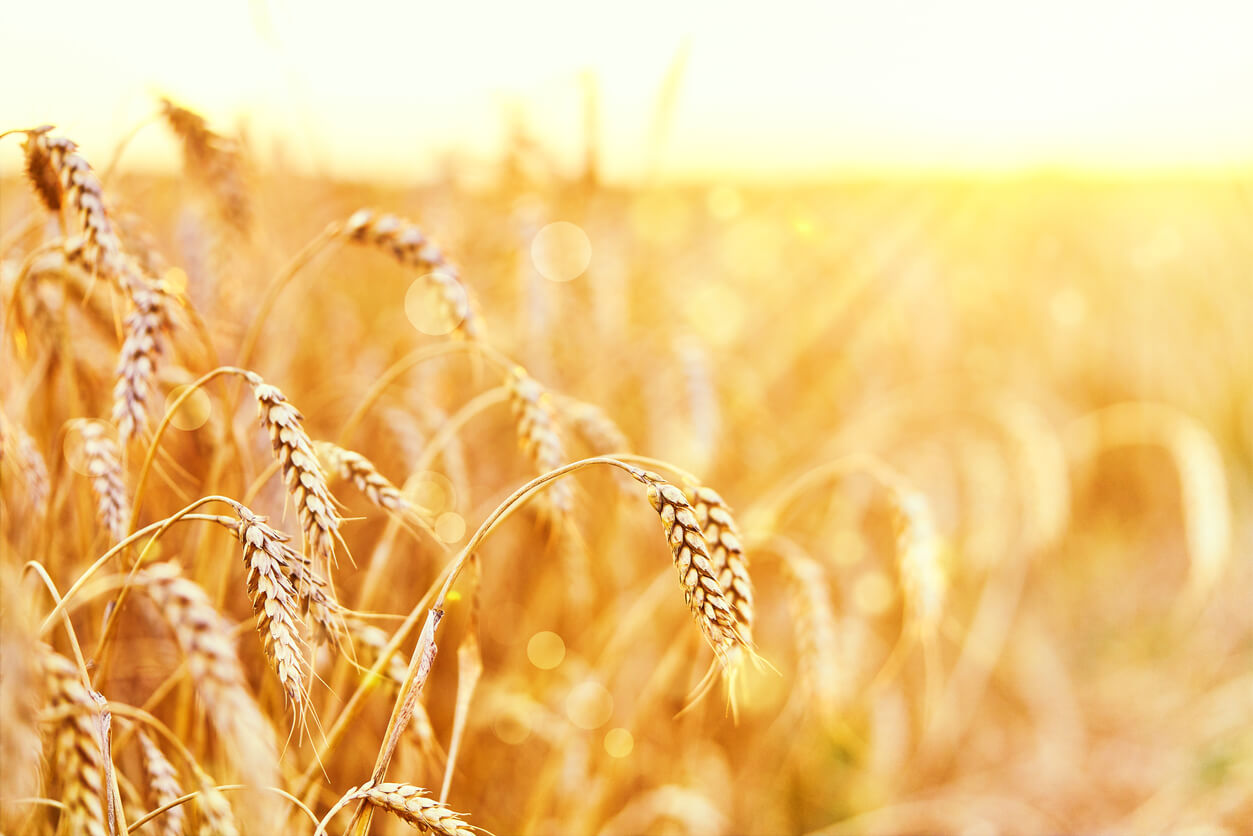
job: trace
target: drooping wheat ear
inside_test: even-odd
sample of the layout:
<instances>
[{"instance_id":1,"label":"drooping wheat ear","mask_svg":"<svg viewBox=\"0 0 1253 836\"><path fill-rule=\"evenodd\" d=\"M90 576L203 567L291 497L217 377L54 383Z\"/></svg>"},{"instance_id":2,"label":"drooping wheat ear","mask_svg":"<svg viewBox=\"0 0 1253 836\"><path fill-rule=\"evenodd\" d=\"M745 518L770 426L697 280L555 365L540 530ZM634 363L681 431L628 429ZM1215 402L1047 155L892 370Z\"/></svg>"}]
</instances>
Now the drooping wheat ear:
<instances>
[{"instance_id":1,"label":"drooping wheat ear","mask_svg":"<svg viewBox=\"0 0 1253 836\"><path fill-rule=\"evenodd\" d=\"M354 213L344 225L343 234L348 240L373 247L389 254L400 263L422 273L424 278L435 286L444 307L443 313L448 322L455 323L455 333L464 338L474 340L483 339L483 329L457 266L449 260L440 247L426 236L417 225L410 221L392 214L381 214L371 209L361 209Z\"/></svg>"},{"instance_id":2,"label":"drooping wheat ear","mask_svg":"<svg viewBox=\"0 0 1253 836\"><path fill-rule=\"evenodd\" d=\"M328 640L338 647L346 634L341 606L334 598L327 583L313 565L310 557L290 547L288 535L269 526L265 518L255 514L243 504L232 503L239 521L226 524L244 546L246 563L250 560L249 549L258 549L265 553L269 562L275 566L287 567L285 575L295 596L296 609L307 613L314 627L315 641L319 644Z\"/></svg>"},{"instance_id":3,"label":"drooping wheat ear","mask_svg":"<svg viewBox=\"0 0 1253 836\"><path fill-rule=\"evenodd\" d=\"M335 545L341 520L336 510L337 504L328 487L325 476L318 464L312 441L303 427L303 416L286 398L278 388L265 382L257 375L250 373L248 378L254 390L261 422L271 436L275 456L281 465L288 491L298 510L306 545L322 568L335 563Z\"/></svg>"},{"instance_id":4,"label":"drooping wheat ear","mask_svg":"<svg viewBox=\"0 0 1253 836\"><path fill-rule=\"evenodd\" d=\"M265 651L282 683L288 702L298 718L302 717L306 706L310 665L307 657L305 640L300 629L301 601L293 580L302 572L300 557L283 542L286 537L268 526L264 518L254 514L242 504L234 504L239 521L230 525L243 547L243 558L247 571L247 586Z\"/></svg>"},{"instance_id":5,"label":"drooping wheat ear","mask_svg":"<svg viewBox=\"0 0 1253 836\"><path fill-rule=\"evenodd\" d=\"M519 365L510 370L506 382L512 411L514 416L519 446L531 461L538 473L542 474L567 464L567 459L558 429L551 396L546 389ZM548 503L558 514L567 514L573 510L573 490L570 483L564 480L551 484L546 495Z\"/></svg>"},{"instance_id":6,"label":"drooping wheat ear","mask_svg":"<svg viewBox=\"0 0 1253 836\"><path fill-rule=\"evenodd\" d=\"M139 730L136 735L149 791L150 800L154 809L176 800L184 794L178 779L177 771L161 750L145 732ZM176 806L164 812L158 820L158 832L164 836L182 836L186 831L186 809L182 806Z\"/></svg>"},{"instance_id":7,"label":"drooping wheat ear","mask_svg":"<svg viewBox=\"0 0 1253 836\"><path fill-rule=\"evenodd\" d=\"M413 826L420 832L445 836L475 836L460 816L426 794L426 790L410 784L369 782L359 788L351 789L345 797L351 799L362 799L373 806L391 813Z\"/></svg>"},{"instance_id":8,"label":"drooping wheat ear","mask_svg":"<svg viewBox=\"0 0 1253 836\"><path fill-rule=\"evenodd\" d=\"M70 660L45 647L44 674L49 696L48 708L55 721L53 770L63 784L61 799L65 806L58 832L102 836L108 833L105 775L105 758L94 719L98 708L81 679L77 668Z\"/></svg>"},{"instance_id":9,"label":"drooping wheat ear","mask_svg":"<svg viewBox=\"0 0 1253 836\"><path fill-rule=\"evenodd\" d=\"M232 625L218 613L203 590L183 575L174 563L159 563L148 566L137 574L137 583L141 584L173 631L177 643L187 661L191 678L223 745L246 778L255 786L272 786L277 780L277 742L272 728L249 691L246 678L232 640Z\"/></svg>"},{"instance_id":10,"label":"drooping wheat ear","mask_svg":"<svg viewBox=\"0 0 1253 836\"><path fill-rule=\"evenodd\" d=\"M223 793L217 789L213 781L199 769L196 769L196 781L198 790L197 803L200 815L199 825L196 831L197 836L240 836L240 832L233 810Z\"/></svg>"},{"instance_id":11,"label":"drooping wheat ear","mask_svg":"<svg viewBox=\"0 0 1253 836\"><path fill-rule=\"evenodd\" d=\"M17 566L6 563L0 566L0 828L16 833L21 817L30 811L20 806L9 807L9 801L32 796L37 792L41 753L38 719L38 704L41 691L42 663L38 641L38 625L32 605L34 599L21 583Z\"/></svg>"},{"instance_id":12,"label":"drooping wheat ear","mask_svg":"<svg viewBox=\"0 0 1253 836\"><path fill-rule=\"evenodd\" d=\"M593 404L565 395L554 395L553 402L561 417L583 441L594 455L600 456L626 452L632 450L630 441L615 421L601 408Z\"/></svg>"},{"instance_id":13,"label":"drooping wheat ear","mask_svg":"<svg viewBox=\"0 0 1253 836\"><path fill-rule=\"evenodd\" d=\"M898 565L907 619L924 637L933 637L938 629L945 603L947 580L940 558L940 541L926 496L911 488L896 485L891 493L896 515Z\"/></svg>"},{"instance_id":14,"label":"drooping wheat ear","mask_svg":"<svg viewBox=\"0 0 1253 836\"><path fill-rule=\"evenodd\" d=\"M783 556L790 582L788 588L798 655L798 678L808 704L818 711L823 720L831 720L845 699L845 661L842 656L836 618L831 601L828 579L821 565L796 549L789 549Z\"/></svg>"},{"instance_id":15,"label":"drooping wheat ear","mask_svg":"<svg viewBox=\"0 0 1253 836\"><path fill-rule=\"evenodd\" d=\"M47 206L55 212L63 205L69 205L77 214L81 237L65 243L66 253L70 260L80 263L91 273L114 283L125 292L142 280L137 270L127 259L107 212L101 184L87 160L77 153L78 145L68 138L50 136L51 125L27 133L24 145L28 170L37 190ZM54 196L48 172L55 174L57 189Z\"/></svg>"},{"instance_id":16,"label":"drooping wheat ear","mask_svg":"<svg viewBox=\"0 0 1253 836\"><path fill-rule=\"evenodd\" d=\"M694 510L681 490L655 473L632 468L632 475L647 487L647 496L653 508L659 513L687 602L705 637L725 669L743 658L742 650L751 652L751 647L741 633L735 609L722 590L714 571L711 558Z\"/></svg>"},{"instance_id":17,"label":"drooping wheat ear","mask_svg":"<svg viewBox=\"0 0 1253 836\"><path fill-rule=\"evenodd\" d=\"M241 150L237 141L212 131L203 117L162 97L160 104L162 114L180 141L183 153L184 169L189 175L203 185L213 197L223 220L240 234L248 235L252 225L253 213Z\"/></svg>"},{"instance_id":18,"label":"drooping wheat ear","mask_svg":"<svg viewBox=\"0 0 1253 836\"><path fill-rule=\"evenodd\" d=\"M722 590L734 609L742 636L750 645L754 617L752 584L748 571L749 564L739 531L729 506L717 492L705 486L690 484L685 487L685 494L694 511L710 555L712 567Z\"/></svg>"},{"instance_id":19,"label":"drooping wheat ear","mask_svg":"<svg viewBox=\"0 0 1253 836\"><path fill-rule=\"evenodd\" d=\"M354 484L375 506L388 511L399 512L411 508L410 504L396 486L380 473L372 462L360 453L342 448L330 442L314 441L314 448L318 459L325 469Z\"/></svg>"},{"instance_id":20,"label":"drooping wheat ear","mask_svg":"<svg viewBox=\"0 0 1253 836\"><path fill-rule=\"evenodd\" d=\"M11 422L0 413L0 461L12 454L14 464L21 475L27 498L37 513L42 513L45 509L50 490L47 465L34 440L19 423Z\"/></svg>"},{"instance_id":21,"label":"drooping wheat ear","mask_svg":"<svg viewBox=\"0 0 1253 836\"><path fill-rule=\"evenodd\" d=\"M81 236L66 241L64 248L67 260L113 283L128 297L134 310L125 323L127 336L119 362L114 414L124 444L145 424L144 408L160 350L158 338L168 321L163 287L149 279L125 252L107 210L101 184L87 161L77 153L77 145L69 139L49 136L50 127L28 133L24 144L28 170L43 172L34 183L51 209L66 203L76 210ZM62 200L54 201L45 193L49 185L46 174L49 170L56 174Z\"/></svg>"},{"instance_id":22,"label":"drooping wheat ear","mask_svg":"<svg viewBox=\"0 0 1253 836\"><path fill-rule=\"evenodd\" d=\"M117 443L109 436L105 424L98 421L83 421L78 425L83 443L82 453L84 466L97 500L97 512L100 520L109 532L112 542L118 542L125 538L130 512L120 461L121 457Z\"/></svg>"},{"instance_id":23,"label":"drooping wheat ear","mask_svg":"<svg viewBox=\"0 0 1253 836\"><path fill-rule=\"evenodd\" d=\"M147 408L155 377L157 360L162 352L161 335L169 321L166 290L162 282L152 282L134 289L131 296L133 308L124 323L126 336L118 359L112 416L123 443L135 437L147 423Z\"/></svg>"}]
</instances>

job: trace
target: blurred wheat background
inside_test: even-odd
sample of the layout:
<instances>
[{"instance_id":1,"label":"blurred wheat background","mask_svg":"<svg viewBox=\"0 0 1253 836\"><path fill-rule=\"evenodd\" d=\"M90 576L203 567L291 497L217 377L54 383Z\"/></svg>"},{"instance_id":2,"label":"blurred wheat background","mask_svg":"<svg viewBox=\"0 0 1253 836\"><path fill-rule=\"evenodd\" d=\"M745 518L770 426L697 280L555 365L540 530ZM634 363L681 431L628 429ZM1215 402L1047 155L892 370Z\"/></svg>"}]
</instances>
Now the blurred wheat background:
<instances>
[{"instance_id":1,"label":"blurred wheat background","mask_svg":"<svg viewBox=\"0 0 1253 836\"><path fill-rule=\"evenodd\" d=\"M646 3L635 16L551 2L527 13L479 4L437 12L365 3L358 17L278 3L233 4L203 23L137 4L129 17L84 7L56 20L36 6L6 10L0 185L2 516L0 523L0 832L18 834L492 833L496 834L1253 833L1253 279L1253 62L1240 40L1248 11L1063 3L1050 13L966 2L951 10L784 4L765 20L710 8Z\"/></svg>"}]
</instances>

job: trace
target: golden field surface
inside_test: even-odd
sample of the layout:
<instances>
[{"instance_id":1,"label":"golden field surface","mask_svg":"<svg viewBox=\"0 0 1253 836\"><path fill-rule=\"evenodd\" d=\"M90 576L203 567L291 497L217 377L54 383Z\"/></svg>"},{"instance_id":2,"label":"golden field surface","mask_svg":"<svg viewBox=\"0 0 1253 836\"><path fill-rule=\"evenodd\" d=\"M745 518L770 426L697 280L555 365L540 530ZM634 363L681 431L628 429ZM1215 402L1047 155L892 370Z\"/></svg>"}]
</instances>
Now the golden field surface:
<instances>
[{"instance_id":1,"label":"golden field surface","mask_svg":"<svg viewBox=\"0 0 1253 836\"><path fill-rule=\"evenodd\" d=\"M497 834L1248 833L1253 827L1253 193L1251 178L1099 181L1055 176L841 182L795 189L727 184L623 188L562 174L538 148L517 146L488 178L451 168L434 183L351 184L294 175L172 106L163 129L186 153L184 176L143 175L123 149L72 149L55 130L0 139L26 148L30 179L8 169L0 187L3 455L0 828L4 833L492 833Z\"/></svg>"}]
</instances>

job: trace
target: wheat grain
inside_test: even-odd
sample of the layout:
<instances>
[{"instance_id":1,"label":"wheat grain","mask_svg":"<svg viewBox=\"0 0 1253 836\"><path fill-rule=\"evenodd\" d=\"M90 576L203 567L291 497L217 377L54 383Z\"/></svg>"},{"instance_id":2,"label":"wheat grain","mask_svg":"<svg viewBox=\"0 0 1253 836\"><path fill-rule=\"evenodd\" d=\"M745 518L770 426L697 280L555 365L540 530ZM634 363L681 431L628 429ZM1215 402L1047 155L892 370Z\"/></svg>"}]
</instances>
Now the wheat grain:
<instances>
[{"instance_id":1,"label":"wheat grain","mask_svg":"<svg viewBox=\"0 0 1253 836\"><path fill-rule=\"evenodd\" d=\"M346 798L363 800L372 805L395 815L421 832L446 836L473 836L473 832L460 816L426 794L426 790L413 785L387 782L375 784L371 782L347 792Z\"/></svg>"},{"instance_id":2,"label":"wheat grain","mask_svg":"<svg viewBox=\"0 0 1253 836\"><path fill-rule=\"evenodd\" d=\"M27 133L24 145L28 171L35 171L32 179L45 204L54 211L67 204L75 210L81 232L79 237L66 240L64 247L68 258L83 264L89 273L101 276L129 294L131 289L142 282L137 270L128 260L108 214L101 184L87 160L79 154L77 144L67 138L50 136L51 127L47 126ZM56 175L59 201L50 194L51 185L47 176L49 171Z\"/></svg>"}]
</instances>

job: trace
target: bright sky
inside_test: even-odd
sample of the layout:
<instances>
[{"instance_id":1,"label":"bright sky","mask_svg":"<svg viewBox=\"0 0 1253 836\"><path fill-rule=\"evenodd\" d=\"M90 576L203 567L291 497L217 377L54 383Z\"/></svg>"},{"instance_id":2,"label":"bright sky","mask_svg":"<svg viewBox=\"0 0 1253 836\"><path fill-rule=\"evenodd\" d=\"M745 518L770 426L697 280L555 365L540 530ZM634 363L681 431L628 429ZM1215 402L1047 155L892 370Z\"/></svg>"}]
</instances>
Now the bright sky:
<instances>
[{"instance_id":1,"label":"bright sky","mask_svg":"<svg viewBox=\"0 0 1253 836\"><path fill-rule=\"evenodd\" d=\"M246 118L254 137L283 140L291 164L320 173L359 176L393 171L419 177L447 152L495 157L512 107L525 113L532 132L576 166L583 149L583 78L590 73L599 88L603 164L612 177L635 178L647 169L666 74L680 62L661 166L670 176L793 176L890 168L1011 168L1042 165L1109 168L1212 167L1253 164L1253 1L1064 0L1030 3L1001 0L885 0L860 2L781 0L759 5L651 0L599 5L573 0L413 2L374 0L328 3L297 0L222 0L214 4L145 0L64 0L55 4L12 3L0 15L0 130L52 122L97 158L107 158L113 142L153 110L154 94L166 93L229 129ZM127 161L173 161L173 146L162 131L143 131ZM16 160L13 138L0 142L0 163Z\"/></svg>"}]
</instances>

